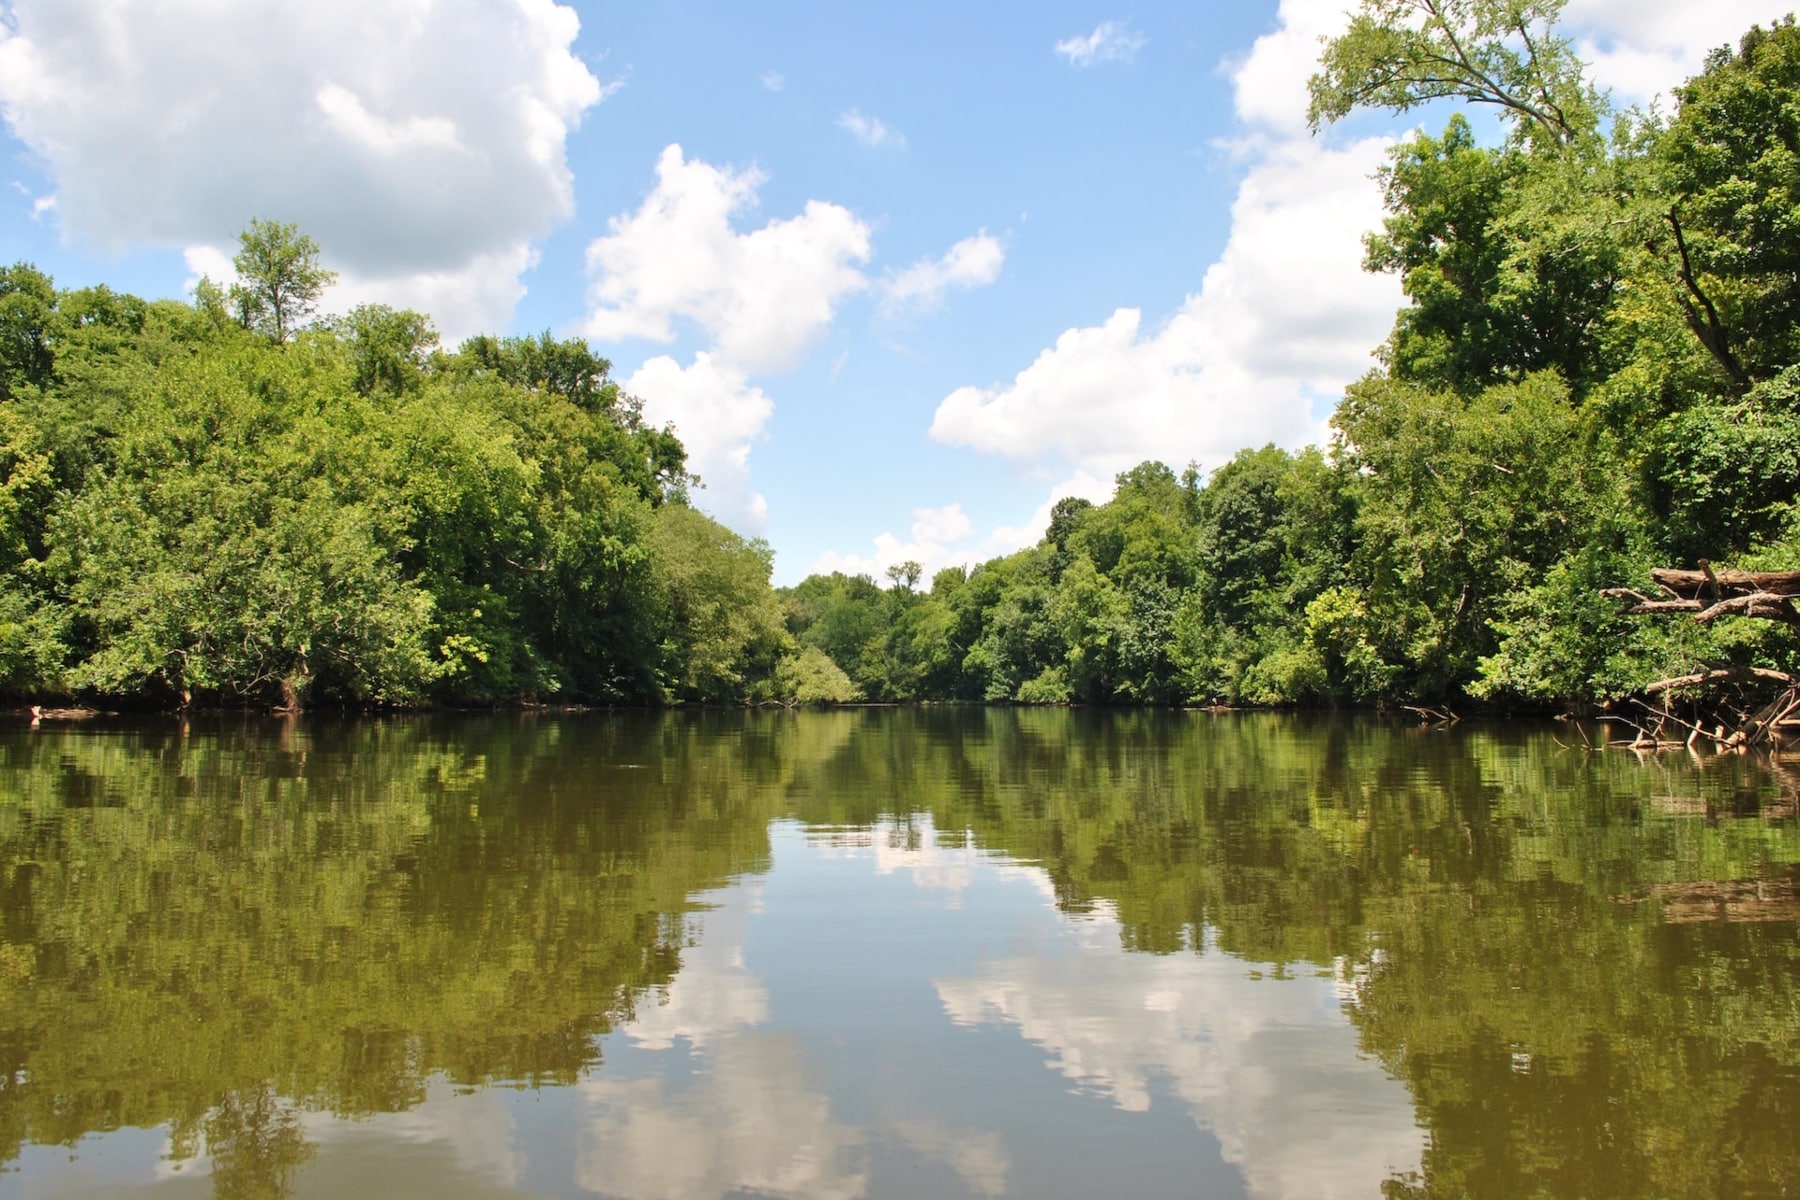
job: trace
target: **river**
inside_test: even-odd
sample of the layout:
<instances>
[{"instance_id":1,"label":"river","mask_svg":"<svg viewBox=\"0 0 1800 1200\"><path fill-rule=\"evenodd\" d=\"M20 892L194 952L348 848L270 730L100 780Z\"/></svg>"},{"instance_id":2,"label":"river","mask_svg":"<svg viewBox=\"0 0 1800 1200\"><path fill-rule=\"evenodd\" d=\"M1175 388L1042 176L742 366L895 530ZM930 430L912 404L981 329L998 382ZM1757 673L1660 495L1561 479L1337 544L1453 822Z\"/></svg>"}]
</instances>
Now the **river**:
<instances>
[{"instance_id":1,"label":"river","mask_svg":"<svg viewBox=\"0 0 1800 1200\"><path fill-rule=\"evenodd\" d=\"M0 727L0 1196L295 1197L1172 1197L1693 1197L1800 1194L1800 762L1585 751L1569 726L1515 722L1432 730L1373 717L943 707L799 712L602 713L372 718L111 719Z\"/></svg>"}]
</instances>

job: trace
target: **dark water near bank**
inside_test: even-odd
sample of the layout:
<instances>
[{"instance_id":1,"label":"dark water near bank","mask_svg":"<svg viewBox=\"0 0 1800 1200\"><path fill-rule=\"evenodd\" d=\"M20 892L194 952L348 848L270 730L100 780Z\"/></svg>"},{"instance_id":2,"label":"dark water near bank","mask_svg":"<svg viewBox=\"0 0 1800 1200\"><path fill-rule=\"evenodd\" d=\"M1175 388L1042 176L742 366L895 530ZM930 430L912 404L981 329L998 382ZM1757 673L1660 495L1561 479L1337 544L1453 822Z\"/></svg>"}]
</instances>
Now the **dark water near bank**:
<instances>
[{"instance_id":1,"label":"dark water near bank","mask_svg":"<svg viewBox=\"0 0 1800 1200\"><path fill-rule=\"evenodd\" d=\"M0 727L0 1196L859 1197L1666 1197L1800 1194L1800 777L1763 758L1710 763L1561 749L1550 725L1422 731L1383 721L1162 713L928 709L867 711Z\"/></svg>"}]
</instances>

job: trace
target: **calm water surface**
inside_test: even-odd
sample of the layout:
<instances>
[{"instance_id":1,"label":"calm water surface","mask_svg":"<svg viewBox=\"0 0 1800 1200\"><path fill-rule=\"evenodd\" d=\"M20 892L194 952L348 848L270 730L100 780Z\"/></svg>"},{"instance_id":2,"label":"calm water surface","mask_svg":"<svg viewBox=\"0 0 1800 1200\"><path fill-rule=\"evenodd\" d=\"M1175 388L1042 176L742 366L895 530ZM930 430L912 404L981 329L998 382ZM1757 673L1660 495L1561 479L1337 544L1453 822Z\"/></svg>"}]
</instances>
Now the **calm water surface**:
<instances>
[{"instance_id":1,"label":"calm water surface","mask_svg":"<svg viewBox=\"0 0 1800 1200\"><path fill-rule=\"evenodd\" d=\"M1424 732L1380 720L928 708L839 712L132 723L0 728L0 1196L857 1197L1662 1197L1800 1195L1800 774L1767 759L1701 763L1562 749L1570 733L1539 724Z\"/></svg>"}]
</instances>

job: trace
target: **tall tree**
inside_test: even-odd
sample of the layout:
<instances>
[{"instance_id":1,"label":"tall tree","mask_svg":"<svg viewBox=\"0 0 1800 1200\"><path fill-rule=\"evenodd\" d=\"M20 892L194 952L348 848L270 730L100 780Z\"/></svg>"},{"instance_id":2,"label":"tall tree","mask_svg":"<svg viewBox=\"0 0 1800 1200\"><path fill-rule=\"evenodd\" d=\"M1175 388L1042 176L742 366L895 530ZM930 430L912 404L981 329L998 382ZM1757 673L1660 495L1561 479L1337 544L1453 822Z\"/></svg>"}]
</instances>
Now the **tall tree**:
<instances>
[{"instance_id":1,"label":"tall tree","mask_svg":"<svg viewBox=\"0 0 1800 1200\"><path fill-rule=\"evenodd\" d=\"M309 236L299 232L295 224L254 219L239 235L241 252L232 259L239 281L230 288L230 300L244 326L264 333L277 342L285 342L296 327L316 310L317 300L324 289L336 280L336 273L321 266L319 245Z\"/></svg>"},{"instance_id":2,"label":"tall tree","mask_svg":"<svg viewBox=\"0 0 1800 1200\"><path fill-rule=\"evenodd\" d=\"M1722 47L1709 56L1705 70L1676 91L1681 106L1656 155L1666 171L1669 260L1678 276L1676 295L1689 325L1740 394L1800 359L1800 31L1791 15L1769 30L1754 26L1743 38L1736 53Z\"/></svg>"},{"instance_id":3,"label":"tall tree","mask_svg":"<svg viewBox=\"0 0 1800 1200\"><path fill-rule=\"evenodd\" d=\"M1435 99L1454 98L1497 107L1514 120L1526 141L1569 144L1594 131L1603 101L1581 78L1581 65L1553 26L1566 0L1363 0L1345 33L1328 41L1320 62L1323 69L1310 79L1309 120L1315 130L1366 106L1403 112Z\"/></svg>"}]
</instances>

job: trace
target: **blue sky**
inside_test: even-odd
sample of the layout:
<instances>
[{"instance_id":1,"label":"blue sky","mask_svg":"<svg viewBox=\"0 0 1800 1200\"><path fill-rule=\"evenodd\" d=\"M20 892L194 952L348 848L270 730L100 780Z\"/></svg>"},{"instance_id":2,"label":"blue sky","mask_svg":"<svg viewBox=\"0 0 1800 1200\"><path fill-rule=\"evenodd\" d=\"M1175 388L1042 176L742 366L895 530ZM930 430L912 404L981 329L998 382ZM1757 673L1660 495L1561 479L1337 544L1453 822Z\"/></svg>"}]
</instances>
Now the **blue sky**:
<instances>
[{"instance_id":1,"label":"blue sky","mask_svg":"<svg viewBox=\"0 0 1800 1200\"><path fill-rule=\"evenodd\" d=\"M35 262L66 286L97 282L151 296L182 296L200 273L227 274L234 233L254 216L299 222L342 275L330 306L378 301L430 311L449 341L483 330L586 336L657 419L675 422L707 484L696 502L735 528L773 543L780 583L817 569L875 570L909 556L936 566L988 557L1036 540L1049 504L1064 494L1105 499L1114 473L1147 458L1214 468L1243 445L1313 443L1343 386L1367 369L1399 299L1393 280L1361 274L1359 234L1380 219L1372 173L1404 123L1365 116L1315 138L1303 128L1304 86L1320 36L1341 27L1350 0L1112 4L553 3L549 0L314 0L306 4L0 0L0 115L5 116L0 258ZM1698 6L1658 0L1572 0L1564 26L1619 101L1644 100L1696 70L1702 54L1779 11L1737 0Z\"/></svg>"}]
</instances>

